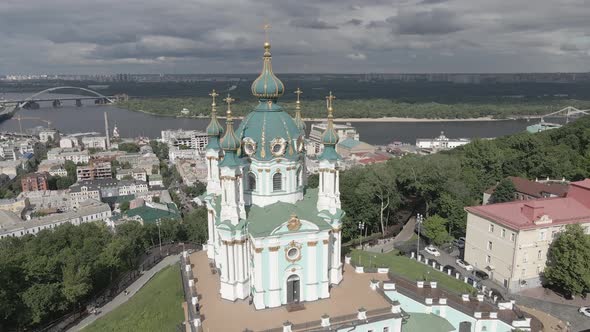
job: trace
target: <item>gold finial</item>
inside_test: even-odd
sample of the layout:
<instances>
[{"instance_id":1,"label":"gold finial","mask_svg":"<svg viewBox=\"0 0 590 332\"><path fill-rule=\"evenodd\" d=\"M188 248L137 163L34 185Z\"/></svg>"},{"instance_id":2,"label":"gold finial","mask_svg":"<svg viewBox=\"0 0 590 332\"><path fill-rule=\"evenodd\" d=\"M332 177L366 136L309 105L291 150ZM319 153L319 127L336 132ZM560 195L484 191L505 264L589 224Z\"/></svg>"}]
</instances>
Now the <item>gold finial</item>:
<instances>
[{"instance_id":1,"label":"gold finial","mask_svg":"<svg viewBox=\"0 0 590 332\"><path fill-rule=\"evenodd\" d=\"M213 97L212 98L212 103L211 105L214 109L216 106L216 97L220 95L215 91L217 90L213 89L211 93L209 93L209 96Z\"/></svg>"},{"instance_id":2,"label":"gold finial","mask_svg":"<svg viewBox=\"0 0 590 332\"><path fill-rule=\"evenodd\" d=\"M227 112L227 120L230 121L232 120L232 116L231 105L235 100L233 97L232 99L230 95L229 92L227 96L224 100L227 104L228 105Z\"/></svg>"},{"instance_id":3,"label":"gold finial","mask_svg":"<svg viewBox=\"0 0 590 332\"><path fill-rule=\"evenodd\" d=\"M326 97L327 102L328 116L331 117L333 112L333 100L336 99L336 96L333 95L331 91L330 90L329 96Z\"/></svg>"},{"instance_id":4,"label":"gold finial","mask_svg":"<svg viewBox=\"0 0 590 332\"><path fill-rule=\"evenodd\" d=\"M271 29L271 25L269 24L265 24L263 27L263 28L265 32L265 47L267 44L270 45L269 38L269 30Z\"/></svg>"},{"instance_id":5,"label":"gold finial","mask_svg":"<svg viewBox=\"0 0 590 332\"><path fill-rule=\"evenodd\" d=\"M301 106L300 105L300 95L304 92L299 88L297 88L297 89L294 93L297 95L296 106L297 107Z\"/></svg>"}]
</instances>

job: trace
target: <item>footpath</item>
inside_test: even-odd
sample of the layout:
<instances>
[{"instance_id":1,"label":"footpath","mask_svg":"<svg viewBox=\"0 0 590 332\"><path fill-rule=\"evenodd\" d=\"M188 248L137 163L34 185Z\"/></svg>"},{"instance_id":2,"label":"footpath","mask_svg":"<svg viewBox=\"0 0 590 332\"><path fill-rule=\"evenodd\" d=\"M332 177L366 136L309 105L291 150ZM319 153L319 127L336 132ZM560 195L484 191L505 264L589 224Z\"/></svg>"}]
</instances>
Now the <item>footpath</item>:
<instances>
[{"instance_id":1,"label":"footpath","mask_svg":"<svg viewBox=\"0 0 590 332\"><path fill-rule=\"evenodd\" d=\"M79 331L118 307L124 303L136 293L157 273L168 266L176 264L179 262L179 255L171 255L166 257L161 261L149 270L143 272L143 275L126 288L128 293L123 292L118 295L111 301L107 303L103 306L96 309L100 312L95 315L91 314L76 325L67 330L69 332Z\"/></svg>"}]
</instances>

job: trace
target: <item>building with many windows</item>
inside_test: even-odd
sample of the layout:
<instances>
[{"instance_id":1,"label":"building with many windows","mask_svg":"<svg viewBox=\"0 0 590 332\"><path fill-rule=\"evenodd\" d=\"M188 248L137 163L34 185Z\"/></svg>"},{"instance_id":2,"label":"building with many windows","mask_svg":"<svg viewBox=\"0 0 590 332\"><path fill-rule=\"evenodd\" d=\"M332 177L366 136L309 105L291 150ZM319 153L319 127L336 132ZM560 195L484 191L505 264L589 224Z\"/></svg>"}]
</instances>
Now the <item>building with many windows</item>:
<instances>
[{"instance_id":1,"label":"building with many windows","mask_svg":"<svg viewBox=\"0 0 590 332\"><path fill-rule=\"evenodd\" d=\"M75 163L88 163L90 159L89 153L86 149L82 151L76 148L54 148L49 150L47 154L47 160L52 161L56 161L60 162L71 161Z\"/></svg>"},{"instance_id":2,"label":"building with many windows","mask_svg":"<svg viewBox=\"0 0 590 332\"><path fill-rule=\"evenodd\" d=\"M21 188L23 192L34 191L41 191L48 190L47 173L33 173L22 176L21 181Z\"/></svg>"},{"instance_id":3,"label":"building with many windows","mask_svg":"<svg viewBox=\"0 0 590 332\"><path fill-rule=\"evenodd\" d=\"M77 166L76 170L77 176L77 181L83 181L103 179L111 179L112 175L111 162L92 162L86 166Z\"/></svg>"},{"instance_id":4,"label":"building with many windows","mask_svg":"<svg viewBox=\"0 0 590 332\"><path fill-rule=\"evenodd\" d=\"M525 288L541 286L541 280L540 275L544 269L547 261L547 253L553 239L569 224L581 224L590 234L590 178L583 181L571 183L567 195L563 197L554 197L487 205L467 207L467 221L465 255L465 260L472 264L475 268L486 271L492 279L512 291L517 291Z\"/></svg>"}]
</instances>

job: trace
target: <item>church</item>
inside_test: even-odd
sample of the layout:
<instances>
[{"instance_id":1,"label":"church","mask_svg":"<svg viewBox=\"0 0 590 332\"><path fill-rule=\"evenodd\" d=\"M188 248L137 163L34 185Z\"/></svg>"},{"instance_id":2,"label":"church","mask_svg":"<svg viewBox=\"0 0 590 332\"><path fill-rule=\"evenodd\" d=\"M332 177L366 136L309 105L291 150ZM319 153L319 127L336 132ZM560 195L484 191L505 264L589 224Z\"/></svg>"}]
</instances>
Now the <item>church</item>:
<instances>
[{"instance_id":1,"label":"church","mask_svg":"<svg viewBox=\"0 0 590 332\"><path fill-rule=\"evenodd\" d=\"M339 137L333 127L333 101L335 97L331 94L327 97L327 114L328 126L321 140L325 147L319 158L319 187L314 189L307 188L305 141L305 124L301 117L300 89L296 90L297 97L295 117L291 117L278 102L285 91L284 85L273 73L271 59L271 44L265 41L262 71L251 87L252 94L258 99L258 104L234 130L231 107L234 101L229 95L223 100L227 105L227 121L224 129L217 119L216 91L212 91L211 121L207 128L209 142L206 148L206 159L208 172L207 191L204 198L208 212L208 238L206 249L209 260L219 271L220 286L219 291L221 298L231 301L249 299L257 310L288 304L330 298L330 286L342 282L341 241L342 219L345 213L341 209L339 183L339 169L340 157L335 149Z\"/></svg>"}]
</instances>

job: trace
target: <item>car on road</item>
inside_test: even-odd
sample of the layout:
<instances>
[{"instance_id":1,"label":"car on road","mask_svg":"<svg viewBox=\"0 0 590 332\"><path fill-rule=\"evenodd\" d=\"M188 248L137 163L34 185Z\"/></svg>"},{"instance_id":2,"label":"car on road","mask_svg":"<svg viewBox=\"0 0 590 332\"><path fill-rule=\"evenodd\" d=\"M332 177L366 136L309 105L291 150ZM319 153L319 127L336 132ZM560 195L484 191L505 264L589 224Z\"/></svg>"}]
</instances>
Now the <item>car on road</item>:
<instances>
[{"instance_id":1,"label":"car on road","mask_svg":"<svg viewBox=\"0 0 590 332\"><path fill-rule=\"evenodd\" d=\"M457 265L467 270L467 271L471 271L473 270L473 266L472 266L468 263L465 261L461 259L457 259L456 262Z\"/></svg>"},{"instance_id":2,"label":"car on road","mask_svg":"<svg viewBox=\"0 0 590 332\"><path fill-rule=\"evenodd\" d=\"M454 239L452 244L460 249L466 248L465 247L465 241L461 239L464 239L462 238L458 239Z\"/></svg>"},{"instance_id":3,"label":"car on road","mask_svg":"<svg viewBox=\"0 0 590 332\"><path fill-rule=\"evenodd\" d=\"M580 307L579 312L584 315L588 317L590 317L590 307Z\"/></svg>"},{"instance_id":4,"label":"car on road","mask_svg":"<svg viewBox=\"0 0 590 332\"><path fill-rule=\"evenodd\" d=\"M428 245L424 250L428 253L436 257L437 257L441 255L437 248L431 245Z\"/></svg>"},{"instance_id":5,"label":"car on road","mask_svg":"<svg viewBox=\"0 0 590 332\"><path fill-rule=\"evenodd\" d=\"M482 280L486 280L489 279L489 275L485 272L480 270L475 270L473 273L473 275Z\"/></svg>"}]
</instances>

